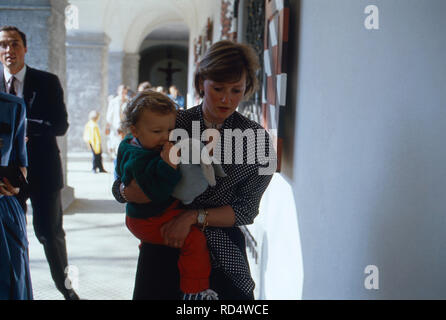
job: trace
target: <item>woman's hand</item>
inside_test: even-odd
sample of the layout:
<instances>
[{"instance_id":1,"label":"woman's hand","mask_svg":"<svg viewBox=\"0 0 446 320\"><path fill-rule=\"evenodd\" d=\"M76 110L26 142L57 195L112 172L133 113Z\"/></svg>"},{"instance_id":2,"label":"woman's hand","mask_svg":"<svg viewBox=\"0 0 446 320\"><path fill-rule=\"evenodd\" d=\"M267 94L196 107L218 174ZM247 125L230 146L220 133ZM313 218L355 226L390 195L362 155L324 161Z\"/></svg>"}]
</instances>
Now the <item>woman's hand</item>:
<instances>
[{"instance_id":1,"label":"woman's hand","mask_svg":"<svg viewBox=\"0 0 446 320\"><path fill-rule=\"evenodd\" d=\"M171 247L178 248L182 247L186 238L190 231L192 225L196 223L197 210L189 210L180 214L174 218L163 225L160 230L161 234L164 239L164 244Z\"/></svg>"},{"instance_id":2,"label":"woman's hand","mask_svg":"<svg viewBox=\"0 0 446 320\"><path fill-rule=\"evenodd\" d=\"M137 203L147 203L151 201L144 193L137 183L135 179L133 179L128 186L126 186L124 191L125 195L125 200L126 198L128 202Z\"/></svg>"},{"instance_id":3,"label":"woman's hand","mask_svg":"<svg viewBox=\"0 0 446 320\"><path fill-rule=\"evenodd\" d=\"M14 188L10 183L7 178L3 178L0 186L0 194L7 196L13 196L18 194L20 189L18 188Z\"/></svg>"}]
</instances>

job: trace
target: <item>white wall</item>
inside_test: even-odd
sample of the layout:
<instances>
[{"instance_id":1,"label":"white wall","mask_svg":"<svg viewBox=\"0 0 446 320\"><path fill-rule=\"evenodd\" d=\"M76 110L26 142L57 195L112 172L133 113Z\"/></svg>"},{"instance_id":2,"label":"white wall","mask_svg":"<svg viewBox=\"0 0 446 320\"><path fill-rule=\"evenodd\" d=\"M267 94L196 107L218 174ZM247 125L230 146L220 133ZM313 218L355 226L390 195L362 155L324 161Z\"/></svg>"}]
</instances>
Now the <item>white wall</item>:
<instances>
[{"instance_id":1,"label":"white wall","mask_svg":"<svg viewBox=\"0 0 446 320\"><path fill-rule=\"evenodd\" d=\"M248 258L253 279L256 283L255 294L255 299L281 299L286 300L302 298L302 286L304 273L298 221L296 214L297 210L292 185L284 179L283 175L275 174L269 186L262 199L259 210L260 214L253 225L247 227L257 243L257 252L259 256L257 262L248 248Z\"/></svg>"},{"instance_id":2,"label":"white wall","mask_svg":"<svg viewBox=\"0 0 446 320\"><path fill-rule=\"evenodd\" d=\"M261 213L268 240L269 255L266 264L275 267L267 268L261 285L268 285L281 275L283 289L288 292L302 276L304 282L299 284L294 298L299 298L298 290L302 288L302 299L446 299L446 274L446 153L445 142L446 114L446 64L443 57L446 50L445 21L446 2L439 0L424 1L410 0L376 1L356 0L304 0L291 2L290 56L288 90L287 105L282 116L284 131L284 158L281 178L269 187L261 207L270 209ZM286 214L293 229L298 226L290 252L301 246L303 268L299 267L296 253L287 254L285 247L292 231L273 224L276 216L280 219ZM364 8L370 4L377 4L380 13L379 30L366 30ZM379 270L379 290L367 290L364 286L366 265L376 265ZM279 289L266 290L266 299L281 298ZM294 264L298 276L280 266ZM287 209L283 206L284 202L295 204Z\"/></svg>"}]
</instances>

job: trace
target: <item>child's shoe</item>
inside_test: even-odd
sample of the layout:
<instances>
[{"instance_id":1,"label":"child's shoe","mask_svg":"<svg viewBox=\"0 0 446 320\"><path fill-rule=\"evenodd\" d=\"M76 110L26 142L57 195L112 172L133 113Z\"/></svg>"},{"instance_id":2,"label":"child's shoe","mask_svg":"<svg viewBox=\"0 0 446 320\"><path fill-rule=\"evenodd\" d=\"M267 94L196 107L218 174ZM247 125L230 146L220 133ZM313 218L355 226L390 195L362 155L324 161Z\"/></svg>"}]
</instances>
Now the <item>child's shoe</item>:
<instances>
[{"instance_id":1,"label":"child's shoe","mask_svg":"<svg viewBox=\"0 0 446 320\"><path fill-rule=\"evenodd\" d=\"M214 291L210 289L209 289L196 293L187 293L183 294L183 296L182 300L219 300L218 298L218 294Z\"/></svg>"}]
</instances>

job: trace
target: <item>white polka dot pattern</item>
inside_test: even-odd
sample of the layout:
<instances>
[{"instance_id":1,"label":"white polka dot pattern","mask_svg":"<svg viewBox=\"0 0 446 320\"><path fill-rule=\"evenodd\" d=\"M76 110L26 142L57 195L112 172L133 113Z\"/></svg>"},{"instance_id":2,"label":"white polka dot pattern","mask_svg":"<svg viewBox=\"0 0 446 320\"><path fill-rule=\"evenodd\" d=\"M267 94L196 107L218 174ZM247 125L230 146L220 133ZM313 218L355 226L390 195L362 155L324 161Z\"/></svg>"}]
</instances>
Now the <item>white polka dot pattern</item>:
<instances>
[{"instance_id":1,"label":"white polka dot pattern","mask_svg":"<svg viewBox=\"0 0 446 320\"><path fill-rule=\"evenodd\" d=\"M257 156L258 147L268 151L269 136L265 135L264 143L256 137L256 143L243 142L243 164L234 164L237 155L235 153L236 147L232 148L232 164L225 164L223 160L225 145L224 141L228 142L233 138L233 146L235 141L231 134L225 134L225 129L238 129L242 131L252 129L255 133L259 129L263 129L259 124L248 119L236 112L225 120L223 127L219 130L222 137L222 143L221 162L227 176L222 178L218 177L216 186L210 187L191 204L187 208L210 208L231 205L235 213L236 227L253 223L254 219L258 214L260 200L273 175L259 175L259 168L267 166L259 163ZM240 249L222 228L214 228L208 227L205 231L208 245L211 255L212 264L214 268L221 268L234 282L239 289L248 294L254 289L254 283L251 277L248 263L246 257L245 248ZM203 119L201 105L190 109L178 111L176 127L185 129L192 137L192 121L200 121L200 136L206 128ZM251 153L256 155L254 164L247 164L247 157ZM267 151L265 157L270 156Z\"/></svg>"}]
</instances>

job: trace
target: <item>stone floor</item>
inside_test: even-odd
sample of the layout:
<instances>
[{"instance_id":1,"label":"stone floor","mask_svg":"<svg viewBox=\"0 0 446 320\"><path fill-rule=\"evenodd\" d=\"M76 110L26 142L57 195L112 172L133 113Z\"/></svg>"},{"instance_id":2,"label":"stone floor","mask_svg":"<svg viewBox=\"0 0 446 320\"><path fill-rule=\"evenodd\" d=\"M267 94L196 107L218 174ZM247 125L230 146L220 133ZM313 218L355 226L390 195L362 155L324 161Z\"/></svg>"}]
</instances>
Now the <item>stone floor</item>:
<instances>
[{"instance_id":1,"label":"stone floor","mask_svg":"<svg viewBox=\"0 0 446 320\"><path fill-rule=\"evenodd\" d=\"M124 225L125 211L124 206L116 202L111 193L111 187L113 180L113 162L105 160L104 165L108 173L95 174L91 172L91 159L89 153L68 154L68 171L67 184L75 189L75 200L64 213L64 227L66 234L68 257L70 267L69 273L75 287L81 298L92 300L127 300L132 298L138 251L138 240L131 235ZM35 237L32 225L32 215L28 214L28 229L30 265L34 296L35 300L62 300L63 296L58 292L52 280L42 246Z\"/></svg>"}]
</instances>

